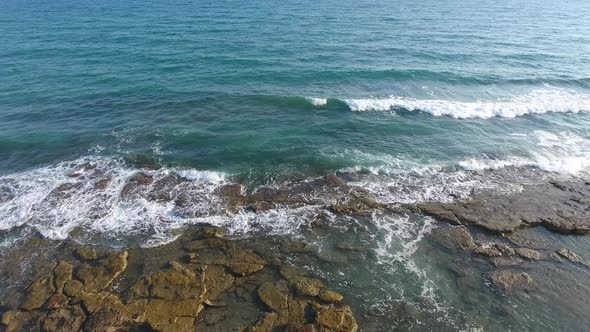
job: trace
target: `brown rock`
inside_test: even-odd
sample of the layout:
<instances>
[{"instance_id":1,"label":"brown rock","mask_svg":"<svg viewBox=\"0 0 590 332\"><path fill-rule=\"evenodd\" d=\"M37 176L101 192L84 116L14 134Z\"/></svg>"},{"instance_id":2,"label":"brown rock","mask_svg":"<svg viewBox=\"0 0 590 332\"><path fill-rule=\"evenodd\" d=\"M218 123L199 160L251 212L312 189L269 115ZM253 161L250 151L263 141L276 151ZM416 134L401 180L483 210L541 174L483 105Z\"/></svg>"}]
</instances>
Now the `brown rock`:
<instances>
[{"instance_id":1,"label":"brown rock","mask_svg":"<svg viewBox=\"0 0 590 332\"><path fill-rule=\"evenodd\" d=\"M107 188L111 181L111 179L109 178L99 179L95 184L94 187L97 190L103 190Z\"/></svg>"},{"instance_id":2,"label":"brown rock","mask_svg":"<svg viewBox=\"0 0 590 332\"><path fill-rule=\"evenodd\" d=\"M212 301L216 299L220 294L224 292L232 286L235 280L235 277L225 271L225 268L221 266L206 266L203 272L203 283L205 290L204 299Z\"/></svg>"},{"instance_id":3,"label":"brown rock","mask_svg":"<svg viewBox=\"0 0 590 332\"><path fill-rule=\"evenodd\" d=\"M76 271L76 276L83 284L86 291L95 293L103 290L109 286L114 280L117 277L127 268L127 258L128 254L126 250L122 252L110 254L105 258L101 260L94 266L85 263L78 267Z\"/></svg>"},{"instance_id":4,"label":"brown rock","mask_svg":"<svg viewBox=\"0 0 590 332\"><path fill-rule=\"evenodd\" d=\"M270 332L272 331L275 324L278 320L278 314L273 312L271 313L264 313L263 317L252 327L250 329L251 332Z\"/></svg>"},{"instance_id":5,"label":"brown rock","mask_svg":"<svg viewBox=\"0 0 590 332\"><path fill-rule=\"evenodd\" d=\"M274 311L279 312L288 308L288 298L287 294L282 293L272 282L264 282L258 289L258 294L262 302L269 308Z\"/></svg>"},{"instance_id":6,"label":"brown rock","mask_svg":"<svg viewBox=\"0 0 590 332\"><path fill-rule=\"evenodd\" d=\"M263 269L265 265L240 262L231 262L230 264L229 262L229 267L232 272L233 273L239 276L245 276L259 271Z\"/></svg>"},{"instance_id":7,"label":"brown rock","mask_svg":"<svg viewBox=\"0 0 590 332\"><path fill-rule=\"evenodd\" d=\"M324 285L320 280L316 279L303 277L296 281L293 285L297 291L301 294L310 296L314 297L318 295L320 291L324 286Z\"/></svg>"},{"instance_id":8,"label":"brown rock","mask_svg":"<svg viewBox=\"0 0 590 332\"><path fill-rule=\"evenodd\" d=\"M535 250L527 248L516 248L515 250L517 254L521 256L522 257L533 260L538 260L543 258L543 255L539 252Z\"/></svg>"},{"instance_id":9,"label":"brown rock","mask_svg":"<svg viewBox=\"0 0 590 332\"><path fill-rule=\"evenodd\" d=\"M343 296L333 291L326 290L322 290L318 295L319 299L325 302L334 303L338 303L342 301L343 300Z\"/></svg>"},{"instance_id":10,"label":"brown rock","mask_svg":"<svg viewBox=\"0 0 590 332\"><path fill-rule=\"evenodd\" d=\"M136 297L145 297L145 292L141 293L142 286L149 284L150 293L150 297L166 300L182 300L192 298L199 298L203 294L205 290L202 284L202 280L193 273L189 271L178 271L174 269L164 270L153 273L149 279L140 280L133 288L133 293L139 296Z\"/></svg>"},{"instance_id":11,"label":"brown rock","mask_svg":"<svg viewBox=\"0 0 590 332\"><path fill-rule=\"evenodd\" d=\"M54 332L61 331L67 332L80 330L85 319L86 319L86 315L79 305L64 307L48 312L41 324L41 330Z\"/></svg>"},{"instance_id":12,"label":"brown rock","mask_svg":"<svg viewBox=\"0 0 590 332\"><path fill-rule=\"evenodd\" d=\"M84 260L93 260L97 259L102 257L100 256L94 248L87 246L80 246L75 250L75 254L80 258Z\"/></svg>"},{"instance_id":13,"label":"brown rock","mask_svg":"<svg viewBox=\"0 0 590 332\"><path fill-rule=\"evenodd\" d=\"M13 310L7 311L2 315L1 323L5 326L5 332L17 332L31 330L39 330L38 324L34 323L41 314L37 311L22 311Z\"/></svg>"},{"instance_id":14,"label":"brown rock","mask_svg":"<svg viewBox=\"0 0 590 332\"><path fill-rule=\"evenodd\" d=\"M435 241L442 246L448 249L453 250L465 250L474 248L475 244L472 237L467 228L462 226L456 227L445 227L437 228L433 229L430 236Z\"/></svg>"},{"instance_id":15,"label":"brown rock","mask_svg":"<svg viewBox=\"0 0 590 332\"><path fill-rule=\"evenodd\" d=\"M166 301L158 299L154 299L149 301L146 307L145 316L146 321L150 326L152 328L159 331L190 331L194 330L194 320L202 310L203 306L200 300L192 299L172 301Z\"/></svg>"},{"instance_id":16,"label":"brown rock","mask_svg":"<svg viewBox=\"0 0 590 332\"><path fill-rule=\"evenodd\" d=\"M325 306L320 308L317 312L316 321L320 325L322 329L326 329L331 331L354 332L358 330L358 326L349 307L347 306L338 307L330 306Z\"/></svg>"},{"instance_id":17,"label":"brown rock","mask_svg":"<svg viewBox=\"0 0 590 332\"><path fill-rule=\"evenodd\" d=\"M145 319L145 313L148 300L143 299L123 305L120 301L113 301L102 307L88 318L84 325L84 331L102 332L106 332L130 330L142 330L141 328L133 329L134 326L140 327Z\"/></svg>"},{"instance_id":18,"label":"brown rock","mask_svg":"<svg viewBox=\"0 0 590 332\"><path fill-rule=\"evenodd\" d=\"M54 284L54 277L52 273L40 278L36 280L27 288L25 301L22 303L21 308L27 310L32 310L41 308L50 297L54 294L56 290Z\"/></svg>"},{"instance_id":19,"label":"brown rock","mask_svg":"<svg viewBox=\"0 0 590 332\"><path fill-rule=\"evenodd\" d=\"M54 276L54 283L56 290L56 292L61 293L66 282L72 279L73 270L74 268L72 264L62 261L60 261L56 267L53 272Z\"/></svg>"},{"instance_id":20,"label":"brown rock","mask_svg":"<svg viewBox=\"0 0 590 332\"><path fill-rule=\"evenodd\" d=\"M566 248L562 248L557 251L557 255L558 254L563 257L574 263L581 264L586 266L590 266L586 261L574 252Z\"/></svg>"},{"instance_id":21,"label":"brown rock","mask_svg":"<svg viewBox=\"0 0 590 332\"><path fill-rule=\"evenodd\" d=\"M519 272L508 270L499 270L491 273L490 277L495 286L501 290L506 293L511 293L517 290L530 291L535 289L534 282L530 275L524 272Z\"/></svg>"}]
</instances>

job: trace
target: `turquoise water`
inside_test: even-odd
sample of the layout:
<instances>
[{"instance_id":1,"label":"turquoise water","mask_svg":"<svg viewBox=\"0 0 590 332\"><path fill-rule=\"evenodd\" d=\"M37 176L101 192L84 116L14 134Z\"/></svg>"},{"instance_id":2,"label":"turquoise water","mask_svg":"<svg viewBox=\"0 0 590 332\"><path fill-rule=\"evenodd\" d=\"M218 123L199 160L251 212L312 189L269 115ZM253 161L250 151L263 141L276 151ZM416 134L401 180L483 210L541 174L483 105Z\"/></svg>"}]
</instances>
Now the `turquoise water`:
<instances>
[{"instance_id":1,"label":"turquoise water","mask_svg":"<svg viewBox=\"0 0 590 332\"><path fill-rule=\"evenodd\" d=\"M7 1L0 3L0 27L3 45L0 51L0 168L3 174L89 155L98 150L105 155L137 155L158 159L165 163L239 174L301 172L308 174L323 174L346 167L372 164L365 158L337 157L352 151L424 162L455 164L463 159L520 157L536 161L532 153L539 150L535 129L557 135L564 132L586 140L590 105L590 27L586 21L590 6L587 1L430 1L412 2L370 1L286 1L278 3L263 1L120 2L116 1ZM586 151L564 151L560 158L585 157ZM311 103L306 97L327 99Z\"/></svg>"}]
</instances>

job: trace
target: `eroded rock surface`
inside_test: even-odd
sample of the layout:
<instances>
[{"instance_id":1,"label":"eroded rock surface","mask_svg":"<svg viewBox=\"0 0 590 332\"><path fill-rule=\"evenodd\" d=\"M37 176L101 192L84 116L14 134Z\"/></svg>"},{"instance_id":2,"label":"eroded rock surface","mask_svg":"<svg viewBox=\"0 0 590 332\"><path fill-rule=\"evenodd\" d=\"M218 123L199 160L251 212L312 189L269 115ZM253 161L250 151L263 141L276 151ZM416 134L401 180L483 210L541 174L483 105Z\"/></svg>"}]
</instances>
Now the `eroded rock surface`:
<instances>
[{"instance_id":1,"label":"eroded rock surface","mask_svg":"<svg viewBox=\"0 0 590 332\"><path fill-rule=\"evenodd\" d=\"M590 232L590 206L587 199L590 195L590 183L576 182L555 182L542 184L525 186L521 192L505 195L496 195L488 193L476 194L468 200L449 203L430 202L418 204L415 209L423 213L455 225L475 225L496 233L512 232L521 228L538 225L542 225L553 231L568 234L584 234Z\"/></svg>"},{"instance_id":2,"label":"eroded rock surface","mask_svg":"<svg viewBox=\"0 0 590 332\"><path fill-rule=\"evenodd\" d=\"M358 326L350 308L344 304L344 298L339 294L326 288L323 282L289 266L272 264L252 250L230 240L224 239L224 230L204 227L199 233L199 238L186 242L184 247L188 254L183 259L170 261L159 269L129 280L128 266L137 264L128 252L101 252L89 247L79 247L73 251L73 256L80 261L56 261L46 274L40 276L27 287L21 303L16 307L2 313L2 324L6 331L137 331L141 330L168 331L224 330L221 326L232 320L231 300L245 301L246 305L258 308L247 326L241 325L241 329L247 328L252 331L270 331L274 329L287 329L295 331L356 331Z\"/></svg>"}]
</instances>

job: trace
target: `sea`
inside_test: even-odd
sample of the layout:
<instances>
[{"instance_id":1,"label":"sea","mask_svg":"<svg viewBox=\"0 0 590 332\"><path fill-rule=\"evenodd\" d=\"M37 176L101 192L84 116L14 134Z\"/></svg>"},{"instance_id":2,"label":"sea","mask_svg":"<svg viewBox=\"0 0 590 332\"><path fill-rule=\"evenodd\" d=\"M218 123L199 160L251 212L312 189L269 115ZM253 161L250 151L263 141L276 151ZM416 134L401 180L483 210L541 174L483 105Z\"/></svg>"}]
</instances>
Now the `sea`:
<instances>
[{"instance_id":1,"label":"sea","mask_svg":"<svg viewBox=\"0 0 590 332\"><path fill-rule=\"evenodd\" d=\"M140 170L158 179L173 173L191 180L190 195L202 198L194 209L203 211L216 204L215 188L237 182L248 192L339 174L385 203L450 202L479 190L512 191L529 182L549 178L589 178L590 161L590 1L584 0L397 0L254 0L100 1L78 0L1 0L0 7L0 250L7 250L34 232L56 241L69 239L119 248L164 246L195 223L224 226L236 237L277 235L305 239L300 229L317 207L280 208L261 214L246 211L236 214L178 214L173 204L146 199L122 200L119 195L127 179ZM386 304L407 299L450 330L581 330L579 318L589 307L556 311L553 303L538 304L534 298L511 300L495 293L489 285L474 288L476 302L506 304L519 314L503 319L494 305L478 311L477 306L456 295L452 275L441 272L450 258L418 246L437 223L425 216L375 216L370 220L371 230L356 240L374 247L372 259L339 271L313 267L309 269L333 282L361 308L392 318ZM90 162L112 181L104 192L88 190L94 178L73 189L75 193L56 201L46 199L54 189L74 181L72 175ZM309 241L318 246L340 241L337 234ZM395 326L374 324L365 330L389 330ZM438 328L432 322L422 326L425 330Z\"/></svg>"}]
</instances>

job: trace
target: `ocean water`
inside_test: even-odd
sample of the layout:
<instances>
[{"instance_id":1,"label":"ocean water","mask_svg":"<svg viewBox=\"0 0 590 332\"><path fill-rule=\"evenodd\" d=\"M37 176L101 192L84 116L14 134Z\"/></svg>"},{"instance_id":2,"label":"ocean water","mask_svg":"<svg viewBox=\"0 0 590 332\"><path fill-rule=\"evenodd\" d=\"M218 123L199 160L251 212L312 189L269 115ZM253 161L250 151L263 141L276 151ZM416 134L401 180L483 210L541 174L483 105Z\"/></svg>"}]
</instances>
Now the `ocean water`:
<instances>
[{"instance_id":1,"label":"ocean water","mask_svg":"<svg viewBox=\"0 0 590 332\"><path fill-rule=\"evenodd\" d=\"M365 188L385 202L449 201L482 189L516 191L519 184L548 177L587 177L590 163L590 2L585 0L540 0L310 1L306 0L268 1L141 1L1 0L0 5L0 227L4 232L0 247L7 247L33 230L51 239L66 239L76 234L78 240L117 246L156 246L174 239L185 226L201 222L222 225L241 235L258 230L282 236L301 236L296 229L318 210L313 206L296 209L277 209L261 215L246 212L230 216L206 213L219 202L214 189L223 184L239 182L249 190L319 177L336 172L350 178L349 184ZM189 219L172 206L148 201L140 197L130 203L117 197L128 178L146 163L161 163L162 169L145 171L157 178L174 172L192 180L186 190L200 199ZM431 228L432 220L378 217L368 222L375 231L365 240L374 243L379 259L373 269L404 261L416 251L415 245ZM88 191L96 179L89 176L73 195L54 202L47 199L52 190L67 182L88 161L113 180L105 194ZM447 319L450 314L437 305L450 295L436 295L429 269L406 265L408 284L418 274L417 297L439 298L434 311ZM382 282L394 285L391 294L400 294L399 280L383 271ZM541 329L550 327L554 316L538 318Z\"/></svg>"}]
</instances>

